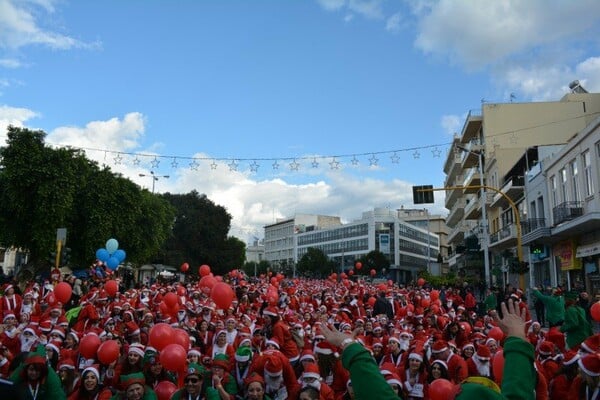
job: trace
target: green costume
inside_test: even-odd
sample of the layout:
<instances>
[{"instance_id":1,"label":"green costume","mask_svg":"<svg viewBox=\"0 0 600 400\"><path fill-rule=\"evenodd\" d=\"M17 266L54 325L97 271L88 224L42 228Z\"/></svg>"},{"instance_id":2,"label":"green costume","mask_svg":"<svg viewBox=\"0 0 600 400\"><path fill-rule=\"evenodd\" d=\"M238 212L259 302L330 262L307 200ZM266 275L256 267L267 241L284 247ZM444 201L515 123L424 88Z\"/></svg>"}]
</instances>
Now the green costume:
<instances>
[{"instance_id":1,"label":"green costume","mask_svg":"<svg viewBox=\"0 0 600 400\"><path fill-rule=\"evenodd\" d=\"M563 326L560 327L560 331L566 334L566 343L569 349L572 349L581 343L586 339L593 334L591 326L586 317L585 310L574 304L566 308Z\"/></svg>"},{"instance_id":2,"label":"green costume","mask_svg":"<svg viewBox=\"0 0 600 400\"><path fill-rule=\"evenodd\" d=\"M559 325L563 323L565 318L565 309L564 300L562 296L549 296L543 294L537 290L533 290L532 295L543 303L546 308L546 317L551 327Z\"/></svg>"},{"instance_id":3,"label":"green costume","mask_svg":"<svg viewBox=\"0 0 600 400\"><path fill-rule=\"evenodd\" d=\"M484 302L486 310L486 312L496 309L497 305L497 298L495 293L491 292L485 299Z\"/></svg>"},{"instance_id":4,"label":"green costume","mask_svg":"<svg viewBox=\"0 0 600 400\"><path fill-rule=\"evenodd\" d=\"M60 378L52 368L47 366L44 346L38 346L37 350L30 353L24 363L22 364L11 374L10 379L14 384L16 389L21 393L24 400L66 400L66 396L62 388ZM28 388L28 383L23 380L22 376L28 374L24 370L31 363L39 363L46 366L47 370L47 375L38 387L35 397Z\"/></svg>"}]
</instances>

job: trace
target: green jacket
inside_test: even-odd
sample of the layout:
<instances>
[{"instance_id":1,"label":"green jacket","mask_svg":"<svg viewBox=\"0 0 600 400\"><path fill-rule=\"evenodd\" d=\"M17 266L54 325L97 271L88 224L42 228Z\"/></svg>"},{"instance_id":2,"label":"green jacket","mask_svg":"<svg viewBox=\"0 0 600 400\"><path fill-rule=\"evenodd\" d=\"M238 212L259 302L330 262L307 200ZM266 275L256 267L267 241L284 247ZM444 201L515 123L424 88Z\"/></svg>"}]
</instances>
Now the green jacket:
<instances>
[{"instance_id":1,"label":"green jacket","mask_svg":"<svg viewBox=\"0 0 600 400\"><path fill-rule=\"evenodd\" d=\"M587 338L593 334L590 324L587 319L584 309L576 305L571 305L565 310L564 324L560 327L560 331L566 334L566 342L569 349L573 348L584 341Z\"/></svg>"},{"instance_id":2,"label":"green jacket","mask_svg":"<svg viewBox=\"0 0 600 400\"><path fill-rule=\"evenodd\" d=\"M546 309L546 317L550 325L557 325L557 323L564 321L565 317L565 313L564 298L560 296L545 295L540 292L536 290L532 290L532 295L539 300L545 305Z\"/></svg>"},{"instance_id":3,"label":"green jacket","mask_svg":"<svg viewBox=\"0 0 600 400\"><path fill-rule=\"evenodd\" d=\"M349 372L356 399L398 400L398 396L394 392L381 373L371 354L361 345L357 343L353 343L348 345L344 350L342 356L342 364Z\"/></svg>"},{"instance_id":4,"label":"green jacket","mask_svg":"<svg viewBox=\"0 0 600 400\"><path fill-rule=\"evenodd\" d=\"M36 398L34 399L30 391L26 388L26 384L21 377L21 372L25 366L23 363L11 374L10 379L18 390L24 394L22 399L27 400L66 400L66 395L63 390L60 379L54 370L50 367L48 367L48 373L44 383L40 387Z\"/></svg>"},{"instance_id":5,"label":"green jacket","mask_svg":"<svg viewBox=\"0 0 600 400\"><path fill-rule=\"evenodd\" d=\"M495 293L491 293L485 298L484 302L486 310L486 312L496 309L497 305L497 298Z\"/></svg>"},{"instance_id":6,"label":"green jacket","mask_svg":"<svg viewBox=\"0 0 600 400\"><path fill-rule=\"evenodd\" d=\"M219 400L220 398L219 391L211 385L212 379L212 373L208 373L204 378L206 398L208 400ZM234 397L238 393L238 389L237 384L235 380L231 374L227 374L225 378L222 382L223 387L226 392Z\"/></svg>"},{"instance_id":7,"label":"green jacket","mask_svg":"<svg viewBox=\"0 0 600 400\"><path fill-rule=\"evenodd\" d=\"M460 386L460 391L454 400L471 400L475 399L498 400L535 400L535 388L537 376L534 366L534 347L528 342L516 337L508 337L505 342L503 351L505 360L502 382L501 392L499 393L478 383L465 383Z\"/></svg>"}]
</instances>

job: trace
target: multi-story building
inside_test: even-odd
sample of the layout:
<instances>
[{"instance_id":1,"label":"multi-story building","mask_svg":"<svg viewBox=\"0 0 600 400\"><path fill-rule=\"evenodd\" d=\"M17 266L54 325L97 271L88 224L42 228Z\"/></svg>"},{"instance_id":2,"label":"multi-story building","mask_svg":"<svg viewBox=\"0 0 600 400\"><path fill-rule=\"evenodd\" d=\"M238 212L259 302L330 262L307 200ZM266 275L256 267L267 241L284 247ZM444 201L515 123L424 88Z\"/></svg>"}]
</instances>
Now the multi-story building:
<instances>
[{"instance_id":1,"label":"multi-story building","mask_svg":"<svg viewBox=\"0 0 600 400\"><path fill-rule=\"evenodd\" d=\"M250 244L246 246L246 262L252 262L259 263L265 259L265 247L262 241L255 239L251 245Z\"/></svg>"},{"instance_id":2,"label":"multi-story building","mask_svg":"<svg viewBox=\"0 0 600 400\"><path fill-rule=\"evenodd\" d=\"M296 250L294 257L296 263L311 248L316 248L321 250L339 266L339 271L350 270L354 265L358 258L374 250L378 250L386 256L390 262L390 271L382 272L389 277L399 282L408 282L415 279L419 271L426 270L431 271L437 264L440 246L440 237L434 232L425 227L419 227L401 218L402 210L374 209L363 214L361 219L350 223L323 229L317 229L299 233L295 236ZM427 218L426 214L420 219Z\"/></svg>"},{"instance_id":3,"label":"multi-story building","mask_svg":"<svg viewBox=\"0 0 600 400\"><path fill-rule=\"evenodd\" d=\"M526 171L526 201L528 214L523 224L523 245L528 246L528 256L531 267L530 276L533 285L562 285L568 288L586 289L594 295L600 294L600 195L600 117L594 120L583 130L570 139L567 144L553 149L547 157L539 157L540 161Z\"/></svg>"},{"instance_id":4,"label":"multi-story building","mask_svg":"<svg viewBox=\"0 0 600 400\"><path fill-rule=\"evenodd\" d=\"M341 225L340 217L320 215L301 214L297 214L292 218L278 220L275 224L265 225L264 250L264 259L270 263L273 268L277 271L287 270L295 264L294 251L294 238L295 234L309 230L324 228Z\"/></svg>"},{"instance_id":5,"label":"multi-story building","mask_svg":"<svg viewBox=\"0 0 600 400\"><path fill-rule=\"evenodd\" d=\"M529 159L535 155L529 149L538 146L564 144L576 134L583 131L592 121L600 110L600 95L579 91L564 96L560 101L528 103L483 103L481 110L471 111L466 118L461 134L456 136L444 166L446 194L446 208L450 211L446 221L449 228L448 243L450 248L449 263L451 267L470 275L498 283L510 283L521 286L527 286L526 278L530 275L515 261L523 248L517 244L522 240L521 226L517 220L527 219L527 204L524 200L524 172L538 160Z\"/></svg>"}]
</instances>

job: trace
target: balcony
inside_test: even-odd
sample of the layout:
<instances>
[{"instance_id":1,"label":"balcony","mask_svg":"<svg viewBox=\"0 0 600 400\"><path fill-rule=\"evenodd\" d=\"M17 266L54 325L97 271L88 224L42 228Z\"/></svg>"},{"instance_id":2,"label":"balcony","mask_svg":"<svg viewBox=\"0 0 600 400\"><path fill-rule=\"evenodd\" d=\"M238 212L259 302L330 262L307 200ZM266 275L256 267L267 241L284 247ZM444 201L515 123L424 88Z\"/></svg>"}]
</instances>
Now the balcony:
<instances>
[{"instance_id":1,"label":"balcony","mask_svg":"<svg viewBox=\"0 0 600 400\"><path fill-rule=\"evenodd\" d=\"M455 226L463 218L464 214L465 207L466 201L464 198L459 198L454 204L448 215L446 219L446 224L449 226Z\"/></svg>"},{"instance_id":2,"label":"balcony","mask_svg":"<svg viewBox=\"0 0 600 400\"><path fill-rule=\"evenodd\" d=\"M447 238L447 242L449 245L459 243L459 244L463 242L465 235L465 231L468 229L462 224L458 224L454 229L450 230L450 231Z\"/></svg>"},{"instance_id":3,"label":"balcony","mask_svg":"<svg viewBox=\"0 0 600 400\"><path fill-rule=\"evenodd\" d=\"M483 119L481 109L477 109L475 110L470 110L465 120L462 131L461 136L461 143L466 144L472 140L477 138L479 132L482 126Z\"/></svg>"},{"instance_id":4,"label":"balcony","mask_svg":"<svg viewBox=\"0 0 600 400\"><path fill-rule=\"evenodd\" d=\"M459 187L460 188L452 189L446 189L445 207L450 210L454 207L454 203L462 196L463 189ZM447 187L449 186L444 186ZM455 187L457 186L452 186Z\"/></svg>"},{"instance_id":5,"label":"balcony","mask_svg":"<svg viewBox=\"0 0 600 400\"><path fill-rule=\"evenodd\" d=\"M482 215L481 210L481 202L479 198L477 197L472 197L466 206L464 212L464 218L466 219L473 220L477 220Z\"/></svg>"},{"instance_id":6,"label":"balcony","mask_svg":"<svg viewBox=\"0 0 600 400\"><path fill-rule=\"evenodd\" d=\"M507 197L514 201L518 199L522 196L524 189L525 182L523 176L513 176L508 179L504 184L501 189L502 194L498 193L494 195L491 207L498 207L505 208L510 204L506 198Z\"/></svg>"},{"instance_id":7,"label":"balcony","mask_svg":"<svg viewBox=\"0 0 600 400\"><path fill-rule=\"evenodd\" d=\"M522 244L526 245L533 242L539 242L543 243L550 240L551 232L551 228L546 224L546 219L542 218L536 218L534 219L528 219L521 222L522 230Z\"/></svg>"},{"instance_id":8,"label":"balcony","mask_svg":"<svg viewBox=\"0 0 600 400\"><path fill-rule=\"evenodd\" d=\"M489 238L490 242L489 244L489 248L498 251L517 246L517 230L515 224L511 224L505 226L499 230L491 234Z\"/></svg>"},{"instance_id":9,"label":"balcony","mask_svg":"<svg viewBox=\"0 0 600 400\"><path fill-rule=\"evenodd\" d=\"M564 222L569 221L582 216L583 214L583 202L565 202L553 208L553 220L554 226L558 225Z\"/></svg>"},{"instance_id":10,"label":"balcony","mask_svg":"<svg viewBox=\"0 0 600 400\"><path fill-rule=\"evenodd\" d=\"M461 167L464 169L473 168L471 167L479 166L479 152L483 151L483 146L474 141L463 147L465 148L462 150L463 154L461 162Z\"/></svg>"},{"instance_id":11,"label":"balcony","mask_svg":"<svg viewBox=\"0 0 600 400\"><path fill-rule=\"evenodd\" d=\"M477 187L483 184L482 178L479 172L476 168L472 168L468 173L465 178L463 182L464 190L463 188L463 193L467 194L468 193L475 193L481 188Z\"/></svg>"}]
</instances>

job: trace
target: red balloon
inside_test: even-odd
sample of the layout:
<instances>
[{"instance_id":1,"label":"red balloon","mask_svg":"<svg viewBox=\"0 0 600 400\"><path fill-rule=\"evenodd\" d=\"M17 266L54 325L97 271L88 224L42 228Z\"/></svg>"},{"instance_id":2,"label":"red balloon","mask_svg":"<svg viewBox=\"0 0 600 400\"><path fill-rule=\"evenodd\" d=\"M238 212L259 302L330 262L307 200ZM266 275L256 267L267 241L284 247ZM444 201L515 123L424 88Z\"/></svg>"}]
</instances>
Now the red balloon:
<instances>
[{"instance_id":1,"label":"red balloon","mask_svg":"<svg viewBox=\"0 0 600 400\"><path fill-rule=\"evenodd\" d=\"M190 337L188 333L184 330L180 328L176 328L174 329L173 330L173 339L172 341L173 343L181 345L184 349L188 350L190 347Z\"/></svg>"},{"instance_id":2,"label":"red balloon","mask_svg":"<svg viewBox=\"0 0 600 400\"><path fill-rule=\"evenodd\" d=\"M343 279L347 279L347 274L343 272L340 274L340 278Z\"/></svg>"},{"instance_id":3,"label":"red balloon","mask_svg":"<svg viewBox=\"0 0 600 400\"><path fill-rule=\"evenodd\" d=\"M101 344L101 341L98 335L94 334L86 334L81 340L79 346L79 351L82 356L86 359L92 359L96 357L97 351Z\"/></svg>"},{"instance_id":4,"label":"red balloon","mask_svg":"<svg viewBox=\"0 0 600 400\"><path fill-rule=\"evenodd\" d=\"M464 332L466 337L468 338L470 335L472 331L472 328L470 323L466 321L460 321L459 324L461 328Z\"/></svg>"},{"instance_id":5,"label":"red balloon","mask_svg":"<svg viewBox=\"0 0 600 400\"><path fill-rule=\"evenodd\" d=\"M223 282L219 282L214 285L211 293L211 297L219 309L227 309L231 304L235 296L233 290L229 284Z\"/></svg>"},{"instance_id":6,"label":"red balloon","mask_svg":"<svg viewBox=\"0 0 600 400\"><path fill-rule=\"evenodd\" d=\"M186 288L183 286L178 286L177 291L177 295L180 296L185 296L186 294Z\"/></svg>"},{"instance_id":7,"label":"red balloon","mask_svg":"<svg viewBox=\"0 0 600 400\"><path fill-rule=\"evenodd\" d=\"M217 281L214 277L209 275L205 275L200 279L199 284L200 289L206 294L210 294L211 291L214 286L217 282Z\"/></svg>"},{"instance_id":8,"label":"red balloon","mask_svg":"<svg viewBox=\"0 0 600 400\"><path fill-rule=\"evenodd\" d=\"M103 343L98 347L97 354L97 358L103 365L108 365L117 360L119 356L120 352L120 348L118 342L115 340L108 340Z\"/></svg>"},{"instance_id":9,"label":"red balloon","mask_svg":"<svg viewBox=\"0 0 600 400\"><path fill-rule=\"evenodd\" d=\"M109 296L109 297L113 297L117 294L118 290L118 283L114 280L110 280L105 283L104 288Z\"/></svg>"},{"instance_id":10,"label":"red balloon","mask_svg":"<svg viewBox=\"0 0 600 400\"><path fill-rule=\"evenodd\" d=\"M377 275L376 274L376 270L375 269L371 269L370 271L370 275L373 276Z\"/></svg>"},{"instance_id":11,"label":"red balloon","mask_svg":"<svg viewBox=\"0 0 600 400\"><path fill-rule=\"evenodd\" d=\"M362 267L362 263L360 262L356 262L355 266L356 268L356 269L360 270Z\"/></svg>"},{"instance_id":12,"label":"red balloon","mask_svg":"<svg viewBox=\"0 0 600 400\"><path fill-rule=\"evenodd\" d=\"M426 308L430 306L430 299L426 298L422 298L420 304L421 302L421 307Z\"/></svg>"},{"instance_id":13,"label":"red balloon","mask_svg":"<svg viewBox=\"0 0 600 400\"><path fill-rule=\"evenodd\" d=\"M353 276L354 274L354 270L352 269L350 270L349 270L348 274L349 276Z\"/></svg>"},{"instance_id":14,"label":"red balloon","mask_svg":"<svg viewBox=\"0 0 600 400\"><path fill-rule=\"evenodd\" d=\"M438 314L439 310L440 310L438 305L437 304L433 304L430 309L434 314Z\"/></svg>"},{"instance_id":15,"label":"red balloon","mask_svg":"<svg viewBox=\"0 0 600 400\"><path fill-rule=\"evenodd\" d=\"M504 333L501 328L497 327L493 327L495 328L490 329L487 334L489 338L492 338L499 342L503 339L504 335Z\"/></svg>"},{"instance_id":16,"label":"red balloon","mask_svg":"<svg viewBox=\"0 0 600 400\"><path fill-rule=\"evenodd\" d=\"M423 286L426 282L424 278L419 278L417 281L417 285L419 286Z\"/></svg>"},{"instance_id":17,"label":"red balloon","mask_svg":"<svg viewBox=\"0 0 600 400\"><path fill-rule=\"evenodd\" d=\"M377 286L377 288L380 292L381 291L385 292L387 290L387 286L383 283L382 283Z\"/></svg>"},{"instance_id":18,"label":"red balloon","mask_svg":"<svg viewBox=\"0 0 600 400\"><path fill-rule=\"evenodd\" d=\"M210 267L208 265L204 264L199 267L199 275L203 277L209 275L211 271Z\"/></svg>"},{"instance_id":19,"label":"red balloon","mask_svg":"<svg viewBox=\"0 0 600 400\"><path fill-rule=\"evenodd\" d=\"M499 349L493 356L492 361L492 369L495 382L500 386L502 382L504 365L505 362L503 354L503 350Z\"/></svg>"},{"instance_id":20,"label":"red balloon","mask_svg":"<svg viewBox=\"0 0 600 400\"><path fill-rule=\"evenodd\" d=\"M431 300L435 301L439 299L439 291L437 290L431 290L430 295Z\"/></svg>"},{"instance_id":21,"label":"red balloon","mask_svg":"<svg viewBox=\"0 0 600 400\"><path fill-rule=\"evenodd\" d=\"M173 328L169 324L163 323L158 323L151 328L150 332L149 339L151 346L155 348L159 351L163 350L168 344L172 342L173 332Z\"/></svg>"},{"instance_id":22,"label":"red balloon","mask_svg":"<svg viewBox=\"0 0 600 400\"><path fill-rule=\"evenodd\" d=\"M60 282L55 286L54 290L54 294L57 300L62 303L64 304L68 303L71 297L72 293L72 288L68 283L64 282Z\"/></svg>"},{"instance_id":23,"label":"red balloon","mask_svg":"<svg viewBox=\"0 0 600 400\"><path fill-rule=\"evenodd\" d=\"M267 292L267 300L269 304L269 305L274 306L278 304L279 296L277 292L276 291L274 292Z\"/></svg>"},{"instance_id":24,"label":"red balloon","mask_svg":"<svg viewBox=\"0 0 600 400\"><path fill-rule=\"evenodd\" d=\"M162 316L165 316L170 315L170 310L168 306L163 302L165 301L161 301L159 304L159 310Z\"/></svg>"},{"instance_id":25,"label":"red balloon","mask_svg":"<svg viewBox=\"0 0 600 400\"><path fill-rule=\"evenodd\" d=\"M178 390L177 386L173 383L167 380L163 380L158 383L154 388L156 395L158 400L170 400L171 396Z\"/></svg>"},{"instance_id":26,"label":"red balloon","mask_svg":"<svg viewBox=\"0 0 600 400\"><path fill-rule=\"evenodd\" d=\"M176 294L172 292L168 292L164 297L163 300L165 303L169 308L173 308L177 305L179 300Z\"/></svg>"},{"instance_id":27,"label":"red balloon","mask_svg":"<svg viewBox=\"0 0 600 400\"><path fill-rule=\"evenodd\" d=\"M279 273L276 276L277 280L280 282L286 277L283 274Z\"/></svg>"},{"instance_id":28,"label":"red balloon","mask_svg":"<svg viewBox=\"0 0 600 400\"><path fill-rule=\"evenodd\" d=\"M445 400L451 398L455 397L451 394L457 390L454 384L448 380L440 378L430 383L429 388L429 396L431 400Z\"/></svg>"},{"instance_id":29,"label":"red balloon","mask_svg":"<svg viewBox=\"0 0 600 400\"><path fill-rule=\"evenodd\" d=\"M590 310L591 316L594 321L600 321L600 300L599 302L595 302L591 307Z\"/></svg>"},{"instance_id":30,"label":"red balloon","mask_svg":"<svg viewBox=\"0 0 600 400\"><path fill-rule=\"evenodd\" d=\"M189 269L189 265L186 261L186 263L183 263L180 268L180 271L184 273L188 271Z\"/></svg>"},{"instance_id":31,"label":"red balloon","mask_svg":"<svg viewBox=\"0 0 600 400\"><path fill-rule=\"evenodd\" d=\"M164 368L170 371L178 371L185 367L186 358L187 354L186 350L179 344L170 344L163 348L163 349L160 353L159 359Z\"/></svg>"}]
</instances>

